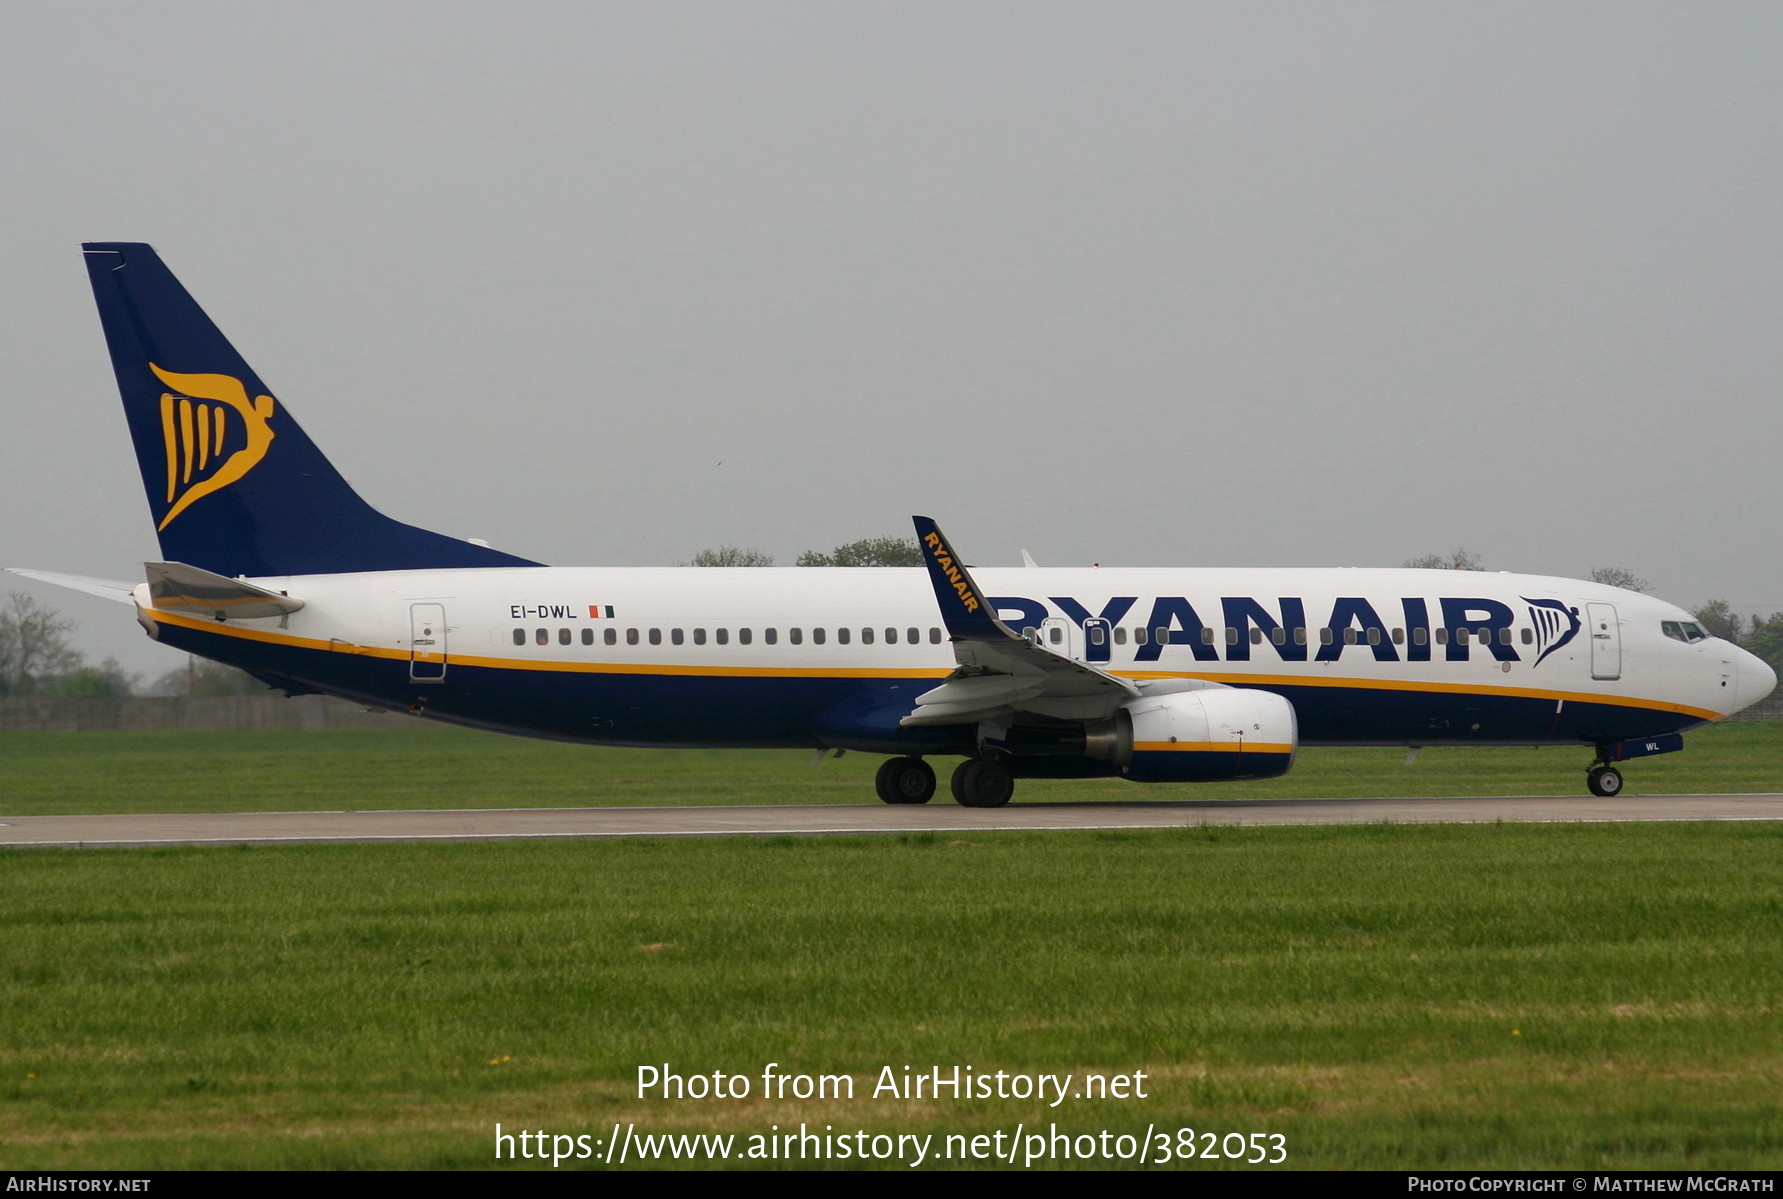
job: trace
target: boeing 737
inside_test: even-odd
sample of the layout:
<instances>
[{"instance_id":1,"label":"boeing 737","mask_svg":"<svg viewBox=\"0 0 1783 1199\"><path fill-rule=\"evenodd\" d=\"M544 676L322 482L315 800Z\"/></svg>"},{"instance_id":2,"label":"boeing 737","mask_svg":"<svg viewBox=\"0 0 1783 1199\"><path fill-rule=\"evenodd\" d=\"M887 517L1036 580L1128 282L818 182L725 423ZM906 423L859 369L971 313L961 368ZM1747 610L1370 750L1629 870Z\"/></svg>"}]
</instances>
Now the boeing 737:
<instances>
[{"instance_id":1,"label":"boeing 737","mask_svg":"<svg viewBox=\"0 0 1783 1199\"><path fill-rule=\"evenodd\" d=\"M559 568L405 524L376 512L346 483L147 244L91 243L83 248L163 556L139 585L36 571L19 572L132 604L150 638L245 671L289 695L318 692L450 723L537 737L616 746L791 747L888 755L876 782L885 803L926 803L937 789L930 758L960 757L950 788L962 805L1004 805L1019 778L1103 777L1162 783L1274 777L1289 771L1299 746L1573 746L1592 751L1586 785L1597 796L1619 792L1623 760L1682 749L1684 731L1735 713L1768 695L1777 678L1766 662L1707 631L1683 609L1639 593L1562 577L1403 569L971 569L932 519L914 518L927 568Z\"/></svg>"}]
</instances>

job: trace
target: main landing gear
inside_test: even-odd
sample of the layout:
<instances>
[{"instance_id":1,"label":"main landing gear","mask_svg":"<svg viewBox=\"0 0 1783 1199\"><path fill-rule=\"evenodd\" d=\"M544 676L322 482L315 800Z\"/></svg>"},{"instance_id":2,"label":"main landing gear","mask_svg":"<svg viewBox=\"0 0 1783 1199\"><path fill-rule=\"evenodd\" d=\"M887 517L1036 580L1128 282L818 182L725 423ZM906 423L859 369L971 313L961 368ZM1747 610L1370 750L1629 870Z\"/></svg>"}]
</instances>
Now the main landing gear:
<instances>
[{"instance_id":1,"label":"main landing gear","mask_svg":"<svg viewBox=\"0 0 1783 1199\"><path fill-rule=\"evenodd\" d=\"M963 806L992 808L1007 805L1014 791L1014 776L1005 764L993 758L980 758L963 761L952 775L951 788L954 798ZM886 760L877 771L875 786L879 798L887 804L921 804L929 802L937 789L934 770L920 757L898 757Z\"/></svg>"},{"instance_id":2,"label":"main landing gear","mask_svg":"<svg viewBox=\"0 0 1783 1199\"><path fill-rule=\"evenodd\" d=\"M1614 797L1622 792L1624 781L1621 772L1613 766L1606 764L1599 764L1590 768L1587 773L1587 786L1592 795L1600 797Z\"/></svg>"},{"instance_id":3,"label":"main landing gear","mask_svg":"<svg viewBox=\"0 0 1783 1199\"><path fill-rule=\"evenodd\" d=\"M936 779L933 769L920 757L890 758L880 766L876 776L875 785L878 796L887 804L924 804L931 799L936 789Z\"/></svg>"},{"instance_id":4,"label":"main landing gear","mask_svg":"<svg viewBox=\"0 0 1783 1199\"><path fill-rule=\"evenodd\" d=\"M1007 766L993 758L966 759L952 775L951 788L956 800L963 806L990 808L1000 807L1008 803L1014 791L1014 778Z\"/></svg>"}]
</instances>

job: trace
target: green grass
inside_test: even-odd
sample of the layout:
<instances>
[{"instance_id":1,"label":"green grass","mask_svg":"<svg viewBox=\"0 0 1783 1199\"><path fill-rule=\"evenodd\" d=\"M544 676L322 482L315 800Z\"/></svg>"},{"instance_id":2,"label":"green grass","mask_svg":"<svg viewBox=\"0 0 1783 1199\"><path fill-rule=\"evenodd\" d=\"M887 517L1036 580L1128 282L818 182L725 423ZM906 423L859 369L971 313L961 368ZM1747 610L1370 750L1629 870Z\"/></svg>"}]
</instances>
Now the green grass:
<instances>
[{"instance_id":1,"label":"green grass","mask_svg":"<svg viewBox=\"0 0 1783 1199\"><path fill-rule=\"evenodd\" d=\"M493 1167L494 1124L605 1136L615 1121L648 1129L751 1133L801 1122L888 1132L986 1132L1055 1121L1072 1131L1170 1129L1283 1133L1296 1167L1783 1169L1783 939L1783 829L1766 824L1189 829L1139 833L16 852L0 859L0 1169ZM1085 1102L873 1100L866 1095L882 1065L1041 1072L1146 1071L1150 1098ZM854 1102L638 1100L636 1068L665 1062L682 1071L850 1073L862 1088Z\"/></svg>"},{"instance_id":2,"label":"green grass","mask_svg":"<svg viewBox=\"0 0 1783 1199\"><path fill-rule=\"evenodd\" d=\"M882 757L854 754L813 767L809 752L604 749L521 739L435 726L401 726L387 731L326 731L0 734L0 814L577 806L664 806L688 804L873 803L872 776ZM1581 794L1590 751L1583 748L1514 749L1429 748L1408 768L1402 749L1306 749L1283 779L1227 785L1135 785L1116 780L1022 781L1020 801L1243 799L1307 797ZM1629 794L1774 791L1783 783L1783 722L1714 725L1687 735L1685 752L1630 762L1625 769ZM936 759L945 803L946 775L955 759Z\"/></svg>"}]
</instances>

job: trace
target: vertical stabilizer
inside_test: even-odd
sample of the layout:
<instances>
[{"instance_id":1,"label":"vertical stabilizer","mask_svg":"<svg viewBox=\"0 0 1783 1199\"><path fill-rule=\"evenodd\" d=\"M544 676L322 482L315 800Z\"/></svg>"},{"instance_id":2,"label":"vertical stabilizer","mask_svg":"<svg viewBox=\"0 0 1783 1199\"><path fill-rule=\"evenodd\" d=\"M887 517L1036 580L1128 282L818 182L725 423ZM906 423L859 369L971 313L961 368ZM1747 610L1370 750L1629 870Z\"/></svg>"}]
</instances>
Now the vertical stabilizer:
<instances>
[{"instance_id":1,"label":"vertical stabilizer","mask_svg":"<svg viewBox=\"0 0 1783 1199\"><path fill-rule=\"evenodd\" d=\"M164 558L225 576L260 576L462 567L532 566L538 563L389 519L366 504L321 453L147 244L84 243L85 257Z\"/></svg>"}]
</instances>

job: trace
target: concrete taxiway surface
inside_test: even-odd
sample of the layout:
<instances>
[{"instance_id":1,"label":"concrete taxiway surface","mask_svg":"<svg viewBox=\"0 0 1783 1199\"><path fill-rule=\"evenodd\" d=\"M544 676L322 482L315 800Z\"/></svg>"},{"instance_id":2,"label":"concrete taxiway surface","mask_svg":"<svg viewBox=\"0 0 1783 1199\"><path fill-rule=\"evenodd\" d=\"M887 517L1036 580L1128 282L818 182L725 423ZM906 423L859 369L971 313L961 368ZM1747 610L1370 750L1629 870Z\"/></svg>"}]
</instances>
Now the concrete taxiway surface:
<instances>
[{"instance_id":1,"label":"concrete taxiway surface","mask_svg":"<svg viewBox=\"0 0 1783 1199\"><path fill-rule=\"evenodd\" d=\"M870 805L513 809L0 817L0 847L131 847L166 845L764 835L801 835L1026 830L1134 829L1210 825L1294 825L1363 823L1783 820L1783 794L1658 796L1449 798L1164 802L1076 804L1012 804L1000 809L967 809L942 800L919 806Z\"/></svg>"}]
</instances>

